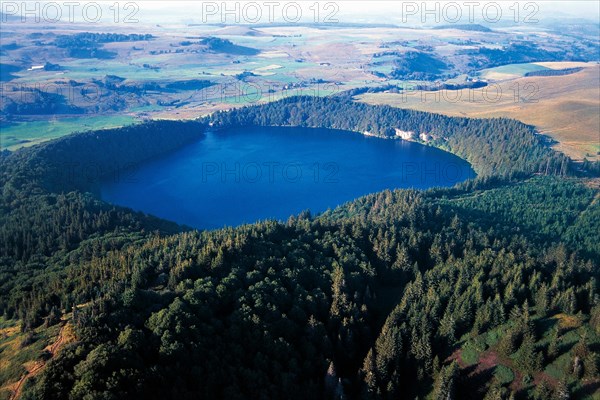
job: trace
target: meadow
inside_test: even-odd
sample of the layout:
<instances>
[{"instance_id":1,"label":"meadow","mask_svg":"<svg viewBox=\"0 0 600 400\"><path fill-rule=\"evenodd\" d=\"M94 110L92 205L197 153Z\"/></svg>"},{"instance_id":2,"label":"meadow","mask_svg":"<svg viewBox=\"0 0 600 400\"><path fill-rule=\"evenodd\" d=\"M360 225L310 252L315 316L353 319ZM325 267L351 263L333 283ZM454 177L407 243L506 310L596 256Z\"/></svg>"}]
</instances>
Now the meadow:
<instances>
[{"instance_id":1,"label":"meadow","mask_svg":"<svg viewBox=\"0 0 600 400\"><path fill-rule=\"evenodd\" d=\"M599 159L600 145L600 115L598 111L600 76L600 66L592 64L553 63L545 65L554 69L568 68L574 65L585 67L582 71L570 75L541 77L519 77L497 81L486 88L431 92L413 91L404 94L390 93L367 93L359 96L360 100L370 104L384 104L424 111L436 112L453 116L464 116L480 118L493 117L510 117L535 126L540 133L547 135L556 141L554 148L577 160L587 159L591 161ZM523 73L534 69L530 66L502 70Z\"/></svg>"}]
</instances>

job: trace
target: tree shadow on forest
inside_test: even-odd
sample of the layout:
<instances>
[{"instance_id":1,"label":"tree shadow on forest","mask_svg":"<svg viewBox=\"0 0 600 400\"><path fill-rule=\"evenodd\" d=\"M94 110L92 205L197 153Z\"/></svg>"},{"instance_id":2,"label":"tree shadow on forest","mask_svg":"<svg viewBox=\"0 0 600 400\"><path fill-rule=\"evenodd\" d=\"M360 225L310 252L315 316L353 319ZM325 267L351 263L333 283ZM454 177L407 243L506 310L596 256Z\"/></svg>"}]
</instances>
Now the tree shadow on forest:
<instances>
[{"instance_id":1,"label":"tree shadow on forest","mask_svg":"<svg viewBox=\"0 0 600 400\"><path fill-rule=\"evenodd\" d=\"M461 369L459 378L456 387L455 398L470 400L468 399L478 400L482 399L487 391L488 384L493 377L495 367L489 368L483 370L477 371L478 365L474 364L465 368Z\"/></svg>"}]
</instances>

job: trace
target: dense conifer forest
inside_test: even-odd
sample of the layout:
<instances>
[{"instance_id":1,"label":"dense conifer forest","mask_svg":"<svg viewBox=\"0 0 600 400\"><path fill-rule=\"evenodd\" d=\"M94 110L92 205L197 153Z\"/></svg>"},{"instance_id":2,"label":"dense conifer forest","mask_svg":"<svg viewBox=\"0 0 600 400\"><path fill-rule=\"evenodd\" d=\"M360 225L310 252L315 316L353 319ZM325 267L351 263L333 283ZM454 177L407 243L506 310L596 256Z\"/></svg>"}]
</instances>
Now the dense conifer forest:
<instances>
[{"instance_id":1,"label":"dense conifer forest","mask_svg":"<svg viewBox=\"0 0 600 400\"><path fill-rule=\"evenodd\" d=\"M3 327L19 321L23 354L58 326L71 328L71 339L57 354L37 354L45 363L42 371L24 382L21 399L277 399L548 399L587 398L599 390L600 308L598 283L600 207L598 179L577 177L570 159L552 151L530 126L508 119L474 120L355 103L345 99L296 97L273 103L224 112L191 123L159 121L118 129L82 133L0 156L0 306ZM213 231L198 231L100 201L94 192L98 177L123 173L136 164L202 138L204 130L236 125L291 125L365 131L392 137L395 129L431 135L431 143L469 160L479 177L447 189L386 191L362 197L317 216L306 212L283 221L269 221ZM8 352L0 340L0 351L6 365L3 381L18 373L19 358L4 357Z\"/></svg>"}]
</instances>

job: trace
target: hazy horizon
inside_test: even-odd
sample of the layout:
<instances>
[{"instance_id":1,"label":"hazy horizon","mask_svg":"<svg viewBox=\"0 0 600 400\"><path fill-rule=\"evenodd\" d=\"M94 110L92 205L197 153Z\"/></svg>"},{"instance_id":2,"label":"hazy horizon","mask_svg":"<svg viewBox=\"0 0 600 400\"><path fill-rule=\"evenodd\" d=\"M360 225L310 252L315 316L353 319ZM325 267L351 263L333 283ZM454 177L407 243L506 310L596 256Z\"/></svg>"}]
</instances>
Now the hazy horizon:
<instances>
[{"instance_id":1,"label":"hazy horizon","mask_svg":"<svg viewBox=\"0 0 600 400\"><path fill-rule=\"evenodd\" d=\"M357 1L313 2L301 1L297 2L289 1L205 1L201 2L187 1L176 1L167 3L152 1L127 2L125 5L133 4L132 8L122 11L121 19L131 9L141 24L189 24L196 23L233 25L238 24L258 25L268 23L351 23L404 25L410 27L443 24L459 24L470 23L510 25L518 25L529 17L528 23L553 23L558 19L581 19L597 24L600 17L600 9L595 1L575 1L571 2L547 1L494 2L490 1L475 2L461 1L379 1L369 2L369 11L365 12L364 3ZM42 15L46 12L54 17L55 10L52 4L58 4L62 11L60 22L67 21L69 11L65 5L51 1L31 2L21 2L3 1L0 10L3 14L19 16L28 13L30 19L37 8ZM102 21L109 21L113 16L110 2L77 2L74 9L75 22L82 22L81 11L86 4L98 4L103 8ZM321 9L317 12L314 7L315 3ZM518 4L518 13L515 8L514 4Z\"/></svg>"}]
</instances>

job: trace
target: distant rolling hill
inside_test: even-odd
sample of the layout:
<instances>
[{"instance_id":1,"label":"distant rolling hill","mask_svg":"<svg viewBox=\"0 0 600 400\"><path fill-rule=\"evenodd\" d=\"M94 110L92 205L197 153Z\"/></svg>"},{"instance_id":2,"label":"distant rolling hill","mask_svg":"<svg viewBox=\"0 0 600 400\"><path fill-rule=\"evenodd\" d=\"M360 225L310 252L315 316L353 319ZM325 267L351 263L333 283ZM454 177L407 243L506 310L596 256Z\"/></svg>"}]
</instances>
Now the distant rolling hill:
<instances>
[{"instance_id":1,"label":"distant rolling hill","mask_svg":"<svg viewBox=\"0 0 600 400\"><path fill-rule=\"evenodd\" d=\"M241 55L248 56L256 55L260 53L260 51L256 49L244 46L237 45L230 41L230 40L213 37L209 37L202 40L199 44L207 45L209 50L215 52L237 55Z\"/></svg>"}]
</instances>

